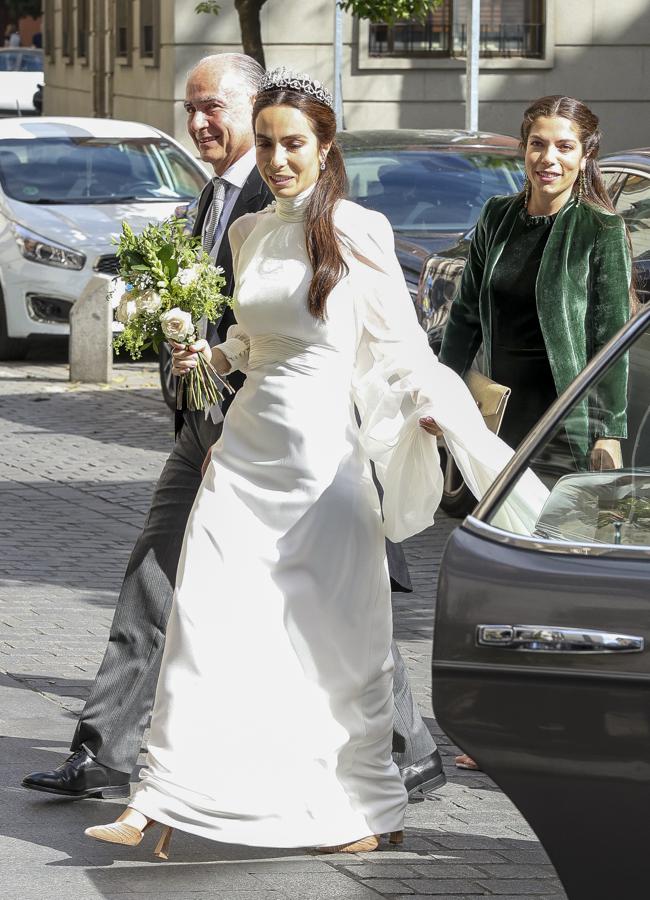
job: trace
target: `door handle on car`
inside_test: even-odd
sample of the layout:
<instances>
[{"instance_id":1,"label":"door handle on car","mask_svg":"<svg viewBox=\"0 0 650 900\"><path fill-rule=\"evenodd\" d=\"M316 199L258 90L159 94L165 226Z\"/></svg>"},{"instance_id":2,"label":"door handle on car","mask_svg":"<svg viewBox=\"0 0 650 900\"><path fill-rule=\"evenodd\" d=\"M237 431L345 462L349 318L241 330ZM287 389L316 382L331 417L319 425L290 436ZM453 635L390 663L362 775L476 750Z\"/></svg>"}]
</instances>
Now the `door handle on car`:
<instances>
[{"instance_id":1,"label":"door handle on car","mask_svg":"<svg viewBox=\"0 0 650 900\"><path fill-rule=\"evenodd\" d=\"M644 641L643 637L594 630L541 625L512 625L484 624L477 626L476 639L477 646L533 652L607 653L620 652L641 652L644 648Z\"/></svg>"}]
</instances>

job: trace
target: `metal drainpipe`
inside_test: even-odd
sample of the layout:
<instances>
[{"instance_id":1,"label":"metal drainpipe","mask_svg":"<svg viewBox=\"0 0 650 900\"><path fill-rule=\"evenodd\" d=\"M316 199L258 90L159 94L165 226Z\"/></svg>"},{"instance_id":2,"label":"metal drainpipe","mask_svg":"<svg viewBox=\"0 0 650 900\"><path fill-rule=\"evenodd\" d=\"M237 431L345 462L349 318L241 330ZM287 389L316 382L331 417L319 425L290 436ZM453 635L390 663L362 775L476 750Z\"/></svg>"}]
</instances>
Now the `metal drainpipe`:
<instances>
[{"instance_id":1,"label":"metal drainpipe","mask_svg":"<svg viewBox=\"0 0 650 900\"><path fill-rule=\"evenodd\" d=\"M480 0L468 0L467 7L467 41L466 74L466 104L465 127L467 131L478 132L479 105L480 25Z\"/></svg>"}]
</instances>

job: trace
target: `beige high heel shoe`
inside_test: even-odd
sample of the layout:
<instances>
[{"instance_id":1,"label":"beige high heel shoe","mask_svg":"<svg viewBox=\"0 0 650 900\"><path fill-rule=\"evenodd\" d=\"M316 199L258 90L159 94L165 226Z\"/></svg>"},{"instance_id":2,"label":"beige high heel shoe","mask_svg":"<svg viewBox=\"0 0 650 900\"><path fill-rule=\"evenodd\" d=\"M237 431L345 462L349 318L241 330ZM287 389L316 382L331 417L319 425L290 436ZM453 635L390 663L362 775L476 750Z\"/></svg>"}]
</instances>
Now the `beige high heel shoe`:
<instances>
[{"instance_id":1,"label":"beige high heel shoe","mask_svg":"<svg viewBox=\"0 0 650 900\"><path fill-rule=\"evenodd\" d=\"M326 847L315 848L316 852L324 854L343 853L372 852L379 847L381 835L370 835L366 837L349 844ZM401 845L403 841L404 832L400 830L389 834L389 843L392 845Z\"/></svg>"},{"instance_id":2,"label":"beige high heel shoe","mask_svg":"<svg viewBox=\"0 0 650 900\"><path fill-rule=\"evenodd\" d=\"M145 831L151 827L158 824L155 820L148 820L142 830L119 820L109 824L90 827L85 830L85 835L97 840L128 846L137 846L141 843ZM162 826L162 834L154 850L154 854L158 859L168 860L170 843L173 830L172 826Z\"/></svg>"}]
</instances>

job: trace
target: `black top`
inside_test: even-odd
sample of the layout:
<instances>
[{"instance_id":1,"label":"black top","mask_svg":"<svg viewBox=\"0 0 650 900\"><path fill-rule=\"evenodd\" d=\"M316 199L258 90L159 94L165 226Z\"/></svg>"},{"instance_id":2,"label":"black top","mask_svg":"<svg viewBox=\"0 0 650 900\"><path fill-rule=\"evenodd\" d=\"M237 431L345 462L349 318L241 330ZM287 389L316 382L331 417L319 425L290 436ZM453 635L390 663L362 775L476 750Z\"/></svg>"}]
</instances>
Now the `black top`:
<instances>
[{"instance_id":1,"label":"black top","mask_svg":"<svg viewBox=\"0 0 650 900\"><path fill-rule=\"evenodd\" d=\"M543 253L555 218L548 216L531 216L521 207L511 233L493 272L492 286L493 290L491 366L493 380L511 387L512 392L506 410L500 434L513 449L536 424L557 396L555 385L537 311L536 298L536 281Z\"/></svg>"},{"instance_id":2,"label":"black top","mask_svg":"<svg viewBox=\"0 0 650 900\"><path fill-rule=\"evenodd\" d=\"M545 352L545 347L536 306L536 281L542 257L554 220L554 216L531 216L522 208L492 275L493 301L493 350L500 347L515 350L541 350Z\"/></svg>"}]
</instances>

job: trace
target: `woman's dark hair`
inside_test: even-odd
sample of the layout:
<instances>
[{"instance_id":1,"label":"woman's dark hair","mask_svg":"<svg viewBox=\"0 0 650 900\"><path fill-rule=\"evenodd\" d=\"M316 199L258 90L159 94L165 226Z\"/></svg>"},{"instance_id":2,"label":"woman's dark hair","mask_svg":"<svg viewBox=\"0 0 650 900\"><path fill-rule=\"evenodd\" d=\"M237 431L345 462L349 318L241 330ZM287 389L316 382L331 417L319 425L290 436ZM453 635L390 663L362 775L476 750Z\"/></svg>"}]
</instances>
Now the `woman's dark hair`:
<instances>
[{"instance_id":1,"label":"woman's dark hair","mask_svg":"<svg viewBox=\"0 0 650 900\"><path fill-rule=\"evenodd\" d=\"M348 270L341 251L333 219L336 203L347 194L348 184L342 154L334 139L336 132L336 116L330 107L306 94L291 90L279 89L261 92L255 100L253 110L253 130L260 111L271 106L290 106L300 111L309 121L320 146L331 143L326 162L325 169L321 172L309 201L305 226L307 252L314 273L309 287L308 304L310 312L319 319L325 319L327 298L331 292Z\"/></svg>"},{"instance_id":2,"label":"woman's dark hair","mask_svg":"<svg viewBox=\"0 0 650 900\"><path fill-rule=\"evenodd\" d=\"M525 151L531 129L535 121L541 117L562 117L571 122L579 138L586 161L581 200L608 212L615 213L615 209L605 187L597 160L602 135L598 118L585 103L575 98L559 95L550 95L536 100L525 110L520 132L521 138L520 143L521 149ZM630 288L630 307L632 313L636 310L638 303L633 276ZM627 241L631 259L633 255L629 232L626 227ZM573 193L578 193L580 186L580 179L576 179Z\"/></svg>"}]
</instances>

